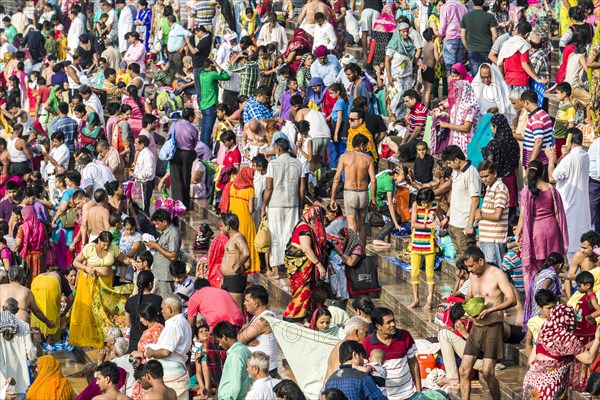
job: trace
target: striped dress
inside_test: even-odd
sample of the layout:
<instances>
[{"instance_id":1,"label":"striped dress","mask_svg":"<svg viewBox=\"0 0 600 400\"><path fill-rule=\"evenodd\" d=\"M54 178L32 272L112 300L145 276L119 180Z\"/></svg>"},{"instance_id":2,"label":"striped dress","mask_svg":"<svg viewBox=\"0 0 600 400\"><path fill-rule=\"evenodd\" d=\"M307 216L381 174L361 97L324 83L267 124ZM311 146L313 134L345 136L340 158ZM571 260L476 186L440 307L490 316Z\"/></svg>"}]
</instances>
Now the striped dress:
<instances>
[{"instance_id":1,"label":"striped dress","mask_svg":"<svg viewBox=\"0 0 600 400\"><path fill-rule=\"evenodd\" d=\"M410 249L412 253L425 254L435 253L438 249L435 237L434 229L428 228L424 229L413 229L411 237L411 244ZM436 213L438 205L435 201L430 208L418 206L417 211L417 223L421 224L426 223L430 224L434 222L436 218Z\"/></svg>"}]
</instances>

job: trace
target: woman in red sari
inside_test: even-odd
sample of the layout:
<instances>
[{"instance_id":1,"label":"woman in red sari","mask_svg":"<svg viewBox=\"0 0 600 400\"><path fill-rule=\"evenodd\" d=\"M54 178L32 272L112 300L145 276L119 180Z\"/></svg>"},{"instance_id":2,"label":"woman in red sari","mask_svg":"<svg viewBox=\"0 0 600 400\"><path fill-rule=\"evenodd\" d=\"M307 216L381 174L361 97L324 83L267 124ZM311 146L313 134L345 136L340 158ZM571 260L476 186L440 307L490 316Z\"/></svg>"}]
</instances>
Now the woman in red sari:
<instances>
[{"instance_id":1,"label":"woman in red sari","mask_svg":"<svg viewBox=\"0 0 600 400\"><path fill-rule=\"evenodd\" d=\"M46 238L46 230L44 226L38 219L35 209L31 206L27 206L22 209L23 224L19 227L16 237L15 243L13 247L13 252L18 252L26 263L29 273L27 281L28 288L34 278L45 271L43 263L45 260L44 254Z\"/></svg>"},{"instance_id":2,"label":"woman in red sari","mask_svg":"<svg viewBox=\"0 0 600 400\"><path fill-rule=\"evenodd\" d=\"M303 55L310 53L312 49L313 39L308 33L301 28L297 28L294 32L293 38L289 41L286 49L283 54L286 63L292 70L294 74L296 74L300 65Z\"/></svg>"},{"instance_id":3,"label":"woman in red sari","mask_svg":"<svg viewBox=\"0 0 600 400\"><path fill-rule=\"evenodd\" d=\"M324 261L325 249L327 245L324 223L326 211L322 206L314 205L304 212L303 217L296 226L285 251L284 262L288 273L292 298L283 314L283 320L294 323L304 323L313 307L313 301L316 283L324 279L326 272Z\"/></svg>"}]
</instances>

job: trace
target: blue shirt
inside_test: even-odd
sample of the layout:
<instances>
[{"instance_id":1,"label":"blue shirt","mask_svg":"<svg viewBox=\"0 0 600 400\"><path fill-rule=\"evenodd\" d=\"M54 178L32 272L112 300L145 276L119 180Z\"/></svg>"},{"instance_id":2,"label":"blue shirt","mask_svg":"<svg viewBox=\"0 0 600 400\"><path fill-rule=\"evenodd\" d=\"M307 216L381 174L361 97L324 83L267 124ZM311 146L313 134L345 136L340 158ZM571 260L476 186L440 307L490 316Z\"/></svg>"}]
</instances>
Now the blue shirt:
<instances>
[{"instance_id":1,"label":"blue shirt","mask_svg":"<svg viewBox=\"0 0 600 400\"><path fill-rule=\"evenodd\" d=\"M338 111L342 111L342 121L347 121L348 119L348 112L349 108L347 100L346 100L339 98L335 104L332 111L332 120L336 123L338 119Z\"/></svg>"},{"instance_id":2,"label":"blue shirt","mask_svg":"<svg viewBox=\"0 0 600 400\"><path fill-rule=\"evenodd\" d=\"M312 63L310 70L312 78L319 77L323 79L324 85L328 87L335 83L338 75L342 68L340 63L335 55L331 54L327 56L327 63L323 64L317 59Z\"/></svg>"},{"instance_id":3,"label":"blue shirt","mask_svg":"<svg viewBox=\"0 0 600 400\"><path fill-rule=\"evenodd\" d=\"M77 122L73 119L68 117L64 117L55 122L52 128L53 132L62 131L65 137L65 143L71 152L75 152L74 141L75 137L77 134L78 126Z\"/></svg>"},{"instance_id":4,"label":"blue shirt","mask_svg":"<svg viewBox=\"0 0 600 400\"><path fill-rule=\"evenodd\" d=\"M170 53L179 51L183 46L185 42L185 37L192 36L190 32L177 23L174 23L171 27L168 37L167 49Z\"/></svg>"},{"instance_id":5,"label":"blue shirt","mask_svg":"<svg viewBox=\"0 0 600 400\"><path fill-rule=\"evenodd\" d=\"M385 400L388 398L383 395L381 391L377 386L373 378L369 375L361 371L352 368L352 365L348 364L342 364L339 369L332 374L325 385L325 389L337 389L343 392L348 399L357 400Z\"/></svg>"},{"instance_id":6,"label":"blue shirt","mask_svg":"<svg viewBox=\"0 0 600 400\"><path fill-rule=\"evenodd\" d=\"M244 109L243 118L244 122L247 122L253 119L260 120L266 118L271 118L272 114L270 110L264 105L258 101L255 97L248 98L248 100Z\"/></svg>"}]
</instances>

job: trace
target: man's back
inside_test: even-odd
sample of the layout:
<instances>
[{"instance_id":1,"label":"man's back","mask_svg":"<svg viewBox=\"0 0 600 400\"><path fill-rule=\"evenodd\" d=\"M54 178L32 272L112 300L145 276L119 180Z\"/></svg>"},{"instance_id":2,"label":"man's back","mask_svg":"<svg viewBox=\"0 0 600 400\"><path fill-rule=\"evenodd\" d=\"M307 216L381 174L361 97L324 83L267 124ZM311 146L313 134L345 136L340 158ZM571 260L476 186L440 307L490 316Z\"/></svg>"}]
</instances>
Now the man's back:
<instances>
[{"instance_id":1,"label":"man's back","mask_svg":"<svg viewBox=\"0 0 600 400\"><path fill-rule=\"evenodd\" d=\"M5 300L9 298L14 298L18 303L19 310L16 315L16 317L25 322L29 322L30 318L29 310L30 302L32 295L31 291L27 288L23 286L16 283L9 283L0 285L0 304L4 304Z\"/></svg>"},{"instance_id":2,"label":"man's back","mask_svg":"<svg viewBox=\"0 0 600 400\"><path fill-rule=\"evenodd\" d=\"M462 17L461 28L466 29L468 50L473 51L489 52L493 44L491 28L496 27L497 23L495 17L491 14L479 9L474 10L469 12Z\"/></svg>"},{"instance_id":3,"label":"man's back","mask_svg":"<svg viewBox=\"0 0 600 400\"><path fill-rule=\"evenodd\" d=\"M191 317L201 314L206 320L211 329L220 321L227 321L239 327L243 325L243 317L235 301L227 291L221 289L210 287L204 287L193 294L190 299L188 305L188 316Z\"/></svg>"},{"instance_id":4,"label":"man's back","mask_svg":"<svg viewBox=\"0 0 600 400\"><path fill-rule=\"evenodd\" d=\"M98 204L90 208L88 212L88 220L87 218L89 233L93 235L99 235L102 231L106 231L110 228L109 219L110 214L107 208L102 205Z\"/></svg>"},{"instance_id":5,"label":"man's back","mask_svg":"<svg viewBox=\"0 0 600 400\"><path fill-rule=\"evenodd\" d=\"M177 395L174 389L168 387L163 384L159 387L155 387L145 392L146 393L142 396L142 400L177 400Z\"/></svg>"},{"instance_id":6,"label":"man's back","mask_svg":"<svg viewBox=\"0 0 600 400\"><path fill-rule=\"evenodd\" d=\"M367 190L369 181L368 183L369 168L373 161L372 157L357 151L352 151L342 155L340 158L338 167L343 168L344 172L345 182L344 186L345 190L360 189Z\"/></svg>"},{"instance_id":7,"label":"man's back","mask_svg":"<svg viewBox=\"0 0 600 400\"><path fill-rule=\"evenodd\" d=\"M357 400L386 399L371 376L363 372L353 368L351 364L345 364L332 374L325 385L325 389L337 389L343 392L348 399Z\"/></svg>"},{"instance_id":8,"label":"man's back","mask_svg":"<svg viewBox=\"0 0 600 400\"><path fill-rule=\"evenodd\" d=\"M273 179L273 193L268 207L290 208L299 206L299 187L302 170L302 163L297 159L292 157L288 154L282 154L268 164L266 177Z\"/></svg>"}]
</instances>

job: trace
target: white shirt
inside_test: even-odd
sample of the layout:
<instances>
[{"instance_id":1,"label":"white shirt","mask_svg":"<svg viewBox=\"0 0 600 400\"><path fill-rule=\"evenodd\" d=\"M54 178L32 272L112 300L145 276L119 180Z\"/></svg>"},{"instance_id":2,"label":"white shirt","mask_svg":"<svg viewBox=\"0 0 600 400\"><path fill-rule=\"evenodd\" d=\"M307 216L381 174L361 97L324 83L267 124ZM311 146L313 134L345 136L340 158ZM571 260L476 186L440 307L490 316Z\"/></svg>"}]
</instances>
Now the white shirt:
<instances>
[{"instance_id":1,"label":"white shirt","mask_svg":"<svg viewBox=\"0 0 600 400\"><path fill-rule=\"evenodd\" d=\"M0 60L4 60L4 58L7 53L12 55L17 52L17 50L15 46L9 43L4 43L0 48Z\"/></svg>"},{"instance_id":2,"label":"white shirt","mask_svg":"<svg viewBox=\"0 0 600 400\"><path fill-rule=\"evenodd\" d=\"M327 122L323 113L319 111L315 110L310 110L305 117L305 120L309 122L310 126L309 135L311 139L325 138L329 139L331 136L331 132L327 124Z\"/></svg>"},{"instance_id":3,"label":"white shirt","mask_svg":"<svg viewBox=\"0 0 600 400\"><path fill-rule=\"evenodd\" d=\"M119 53L120 52L122 53L127 51L129 45L126 39L125 40L125 35L133 30L133 18L132 11L129 5L126 5L121 11L118 22Z\"/></svg>"},{"instance_id":4,"label":"white shirt","mask_svg":"<svg viewBox=\"0 0 600 400\"><path fill-rule=\"evenodd\" d=\"M82 177L81 188L85 190L88 186L93 186L92 193L99 189L103 189L105 184L105 183L109 181L103 173L101 166L91 161L86 167L82 169L81 174Z\"/></svg>"},{"instance_id":5,"label":"white shirt","mask_svg":"<svg viewBox=\"0 0 600 400\"><path fill-rule=\"evenodd\" d=\"M147 147L140 151L137 156L137 160L134 169L134 174L136 178L144 182L153 181L155 177L156 166L156 162L153 155L151 151Z\"/></svg>"},{"instance_id":6,"label":"white shirt","mask_svg":"<svg viewBox=\"0 0 600 400\"><path fill-rule=\"evenodd\" d=\"M593 141L588 150L589 162L589 177L595 180L600 180L600 139L598 138Z\"/></svg>"},{"instance_id":7,"label":"white shirt","mask_svg":"<svg viewBox=\"0 0 600 400\"><path fill-rule=\"evenodd\" d=\"M288 42L287 35L284 28L278 23L276 23L274 28L271 30L269 22L261 28L258 36L257 43L259 46L264 45L271 43L277 43L278 48L279 52L284 52L287 47Z\"/></svg>"},{"instance_id":8,"label":"white shirt","mask_svg":"<svg viewBox=\"0 0 600 400\"><path fill-rule=\"evenodd\" d=\"M313 51L321 45L325 45L329 50L333 50L337 44L337 38L333 26L329 22L325 21L322 25L315 24L314 34Z\"/></svg>"},{"instance_id":9,"label":"white shirt","mask_svg":"<svg viewBox=\"0 0 600 400\"><path fill-rule=\"evenodd\" d=\"M0 381L3 385L9 377L16 379L15 393L25 393L30 384L30 378L27 365L27 360L32 361L36 360L36 349L33 344L31 337L31 330L29 324L18 319L16 320L19 325L19 330L16 334L10 341L6 341L2 335L0 335Z\"/></svg>"},{"instance_id":10,"label":"white shirt","mask_svg":"<svg viewBox=\"0 0 600 400\"><path fill-rule=\"evenodd\" d=\"M96 94L92 92L91 96L88 100L84 100L84 106L92 108L99 116L101 124L102 123L104 123L103 107L101 102L99 98Z\"/></svg>"},{"instance_id":11,"label":"white shirt","mask_svg":"<svg viewBox=\"0 0 600 400\"><path fill-rule=\"evenodd\" d=\"M134 377L135 372L133 366L129 361L129 354L126 354L120 357L115 358L111 361L119 367L123 368L127 374L127 378L125 388L125 396L131 396L134 387L136 382L135 375Z\"/></svg>"},{"instance_id":12,"label":"white shirt","mask_svg":"<svg viewBox=\"0 0 600 400\"><path fill-rule=\"evenodd\" d=\"M277 398L272 388L281 381L270 376L266 376L268 377L256 379L252 385L250 389L246 395L246 400L276 400Z\"/></svg>"},{"instance_id":13,"label":"white shirt","mask_svg":"<svg viewBox=\"0 0 600 400\"><path fill-rule=\"evenodd\" d=\"M84 33L84 22L78 17L71 21L71 25L68 32L67 39L67 46L69 49L69 54L73 55L78 47L79 45L79 36Z\"/></svg>"},{"instance_id":14,"label":"white shirt","mask_svg":"<svg viewBox=\"0 0 600 400\"><path fill-rule=\"evenodd\" d=\"M185 366L187 361L187 354L191 347L193 334L190 326L188 322L183 316L183 314L177 314L166 321L163 331L162 331L156 344L151 344L147 346L156 350L165 349L171 352L169 356L160 360L177 362Z\"/></svg>"},{"instance_id":15,"label":"white shirt","mask_svg":"<svg viewBox=\"0 0 600 400\"><path fill-rule=\"evenodd\" d=\"M66 144L64 143L59 146L54 148L50 151L49 156L57 162L61 166L66 169L68 169L69 162L70 156L70 152ZM55 174L55 169L54 164L48 163L46 169L46 174Z\"/></svg>"}]
</instances>

